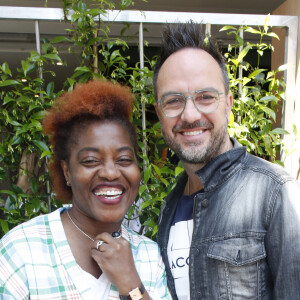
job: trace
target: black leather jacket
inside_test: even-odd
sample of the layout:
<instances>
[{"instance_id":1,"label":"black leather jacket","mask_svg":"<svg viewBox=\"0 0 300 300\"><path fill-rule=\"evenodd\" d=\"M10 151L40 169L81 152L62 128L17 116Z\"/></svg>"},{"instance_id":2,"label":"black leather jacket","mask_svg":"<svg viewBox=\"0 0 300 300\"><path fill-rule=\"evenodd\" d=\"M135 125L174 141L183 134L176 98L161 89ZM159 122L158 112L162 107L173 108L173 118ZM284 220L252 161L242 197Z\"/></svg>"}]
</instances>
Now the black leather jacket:
<instances>
[{"instance_id":1,"label":"black leather jacket","mask_svg":"<svg viewBox=\"0 0 300 300\"><path fill-rule=\"evenodd\" d=\"M298 182L286 173L283 168L251 155L233 138L234 148L213 159L201 169L196 172L205 187L195 196L193 216L194 228L190 251L189 265L190 285L191 300L227 299L238 300L242 299L295 300L300 299L300 186ZM179 180L178 184L168 196L160 216L159 223L158 240L167 272L168 285L172 295L173 299L177 299L174 282L167 256L167 247L170 227L175 213L177 204L183 192L187 179L185 172Z\"/></svg>"}]
</instances>

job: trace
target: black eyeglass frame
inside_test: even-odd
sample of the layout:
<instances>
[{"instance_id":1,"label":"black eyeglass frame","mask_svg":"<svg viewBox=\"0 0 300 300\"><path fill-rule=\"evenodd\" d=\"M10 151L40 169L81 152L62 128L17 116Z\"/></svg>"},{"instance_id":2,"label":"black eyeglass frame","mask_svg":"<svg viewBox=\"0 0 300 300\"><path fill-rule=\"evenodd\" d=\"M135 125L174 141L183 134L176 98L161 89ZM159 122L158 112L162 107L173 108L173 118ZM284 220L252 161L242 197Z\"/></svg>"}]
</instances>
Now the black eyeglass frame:
<instances>
[{"instance_id":1,"label":"black eyeglass frame","mask_svg":"<svg viewBox=\"0 0 300 300\"><path fill-rule=\"evenodd\" d=\"M157 102L160 106L163 113L167 118L173 118L177 117L183 113L185 109L188 97L189 98L191 98L195 108L201 113L208 114L215 112L218 108L221 101L220 99L220 95L224 94L224 93L212 88L213 89L206 89L198 90L190 92L178 93L172 93L172 92L164 94ZM205 112L200 110L195 103L194 99L194 95L197 93L201 93L202 92L216 92L218 95L218 100L214 102L217 102L217 106L213 110L209 112ZM162 101L166 96L170 96L171 95L177 96L181 96L183 97L185 101L182 111L178 114L174 116L169 116L165 113L162 105ZM188 96L187 96L184 94L193 94Z\"/></svg>"}]
</instances>

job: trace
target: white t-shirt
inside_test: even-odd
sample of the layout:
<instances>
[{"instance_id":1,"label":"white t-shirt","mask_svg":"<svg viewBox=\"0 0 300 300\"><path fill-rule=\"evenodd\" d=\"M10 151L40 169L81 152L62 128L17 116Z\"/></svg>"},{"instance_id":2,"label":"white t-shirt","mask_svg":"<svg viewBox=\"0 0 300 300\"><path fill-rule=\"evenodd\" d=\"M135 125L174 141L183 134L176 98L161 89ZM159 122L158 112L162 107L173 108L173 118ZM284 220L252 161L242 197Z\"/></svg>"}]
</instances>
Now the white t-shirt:
<instances>
[{"instance_id":1,"label":"white t-shirt","mask_svg":"<svg viewBox=\"0 0 300 300\"><path fill-rule=\"evenodd\" d=\"M84 275L84 280L86 281L87 285L91 287L91 290L94 296L93 300L94 299L99 299L104 300L108 299L111 283L103 272L98 279L94 277L94 276L87 272L82 269L82 271Z\"/></svg>"},{"instance_id":2,"label":"white t-shirt","mask_svg":"<svg viewBox=\"0 0 300 300\"><path fill-rule=\"evenodd\" d=\"M192 239L193 227L193 213L194 195L188 196L183 195L179 201L177 208L176 213L171 226L168 244L168 257L171 270L174 279L176 292L179 300L190 300L189 272L189 257L190 247Z\"/></svg>"}]
</instances>

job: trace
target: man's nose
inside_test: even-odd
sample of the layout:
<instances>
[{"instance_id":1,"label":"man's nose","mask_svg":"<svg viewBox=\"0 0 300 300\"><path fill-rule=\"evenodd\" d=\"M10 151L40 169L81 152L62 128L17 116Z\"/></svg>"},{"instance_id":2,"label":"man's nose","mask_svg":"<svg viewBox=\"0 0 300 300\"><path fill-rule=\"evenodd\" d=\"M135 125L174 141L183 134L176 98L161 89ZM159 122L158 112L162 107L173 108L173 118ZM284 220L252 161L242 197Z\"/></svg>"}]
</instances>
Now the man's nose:
<instances>
[{"instance_id":1,"label":"man's nose","mask_svg":"<svg viewBox=\"0 0 300 300\"><path fill-rule=\"evenodd\" d=\"M181 119L186 122L191 123L192 123L200 119L201 119L202 113L198 111L194 104L192 97L193 96L190 96L186 97L186 103L185 108L181 115Z\"/></svg>"},{"instance_id":2,"label":"man's nose","mask_svg":"<svg viewBox=\"0 0 300 300\"><path fill-rule=\"evenodd\" d=\"M98 176L107 180L112 181L120 177L120 171L118 167L112 162L107 162L103 164L102 164L99 169L98 172Z\"/></svg>"}]
</instances>

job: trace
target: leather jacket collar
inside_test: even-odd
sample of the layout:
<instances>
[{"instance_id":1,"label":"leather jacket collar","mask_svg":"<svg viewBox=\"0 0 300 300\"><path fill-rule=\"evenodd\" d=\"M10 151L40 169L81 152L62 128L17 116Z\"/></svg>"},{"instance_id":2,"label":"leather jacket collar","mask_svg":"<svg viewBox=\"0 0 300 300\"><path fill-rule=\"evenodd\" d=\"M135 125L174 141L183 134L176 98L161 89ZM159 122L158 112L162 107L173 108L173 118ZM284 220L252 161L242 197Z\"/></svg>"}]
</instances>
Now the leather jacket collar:
<instances>
[{"instance_id":1,"label":"leather jacket collar","mask_svg":"<svg viewBox=\"0 0 300 300\"><path fill-rule=\"evenodd\" d=\"M212 189L226 181L227 181L230 176L242 167L243 162L246 155L246 148L241 146L235 139L231 138L231 142L233 143L233 148L230 150L214 158L206 164L203 168L199 169L196 173L200 179L204 187L204 191L208 191Z\"/></svg>"}]
</instances>

